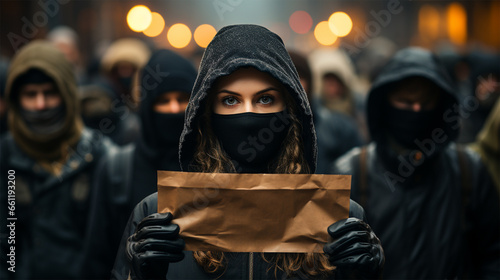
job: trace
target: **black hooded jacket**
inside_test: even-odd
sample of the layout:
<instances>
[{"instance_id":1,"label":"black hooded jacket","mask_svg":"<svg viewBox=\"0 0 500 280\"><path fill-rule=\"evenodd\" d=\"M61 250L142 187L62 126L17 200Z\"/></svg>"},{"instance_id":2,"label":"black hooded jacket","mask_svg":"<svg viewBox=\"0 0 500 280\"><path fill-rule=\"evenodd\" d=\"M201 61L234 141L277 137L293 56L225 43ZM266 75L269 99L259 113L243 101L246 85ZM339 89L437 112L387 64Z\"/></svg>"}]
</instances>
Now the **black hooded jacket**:
<instances>
[{"instance_id":1,"label":"black hooded jacket","mask_svg":"<svg viewBox=\"0 0 500 280\"><path fill-rule=\"evenodd\" d=\"M172 118L170 123L163 123L165 120L158 120L153 109L153 105L158 97L164 93L172 91L178 91L190 94L195 80L197 72L191 62L179 55L169 50L157 50L151 57L146 66L142 69L140 77L141 95L141 101L139 114L142 128L140 138L133 144L126 146L115 153L110 154L102 164L97 185L97 192L93 199L92 222L89 228L88 238L90 259L93 263L89 268L95 278L108 278L115 258L120 239L130 214L137 203L147 196L157 191L157 170L180 171L178 156L179 138L183 128L184 114L169 114ZM160 128L171 132L166 141L160 135Z\"/></svg>"},{"instance_id":2,"label":"black hooded jacket","mask_svg":"<svg viewBox=\"0 0 500 280\"><path fill-rule=\"evenodd\" d=\"M352 174L351 198L361 202L371 226L381 240L386 256L384 279L424 279L485 278L498 279L500 275L500 208L498 198L490 177L476 154L467 149L459 153L454 142L458 135L459 121L456 93L439 63L430 52L417 48L408 48L397 53L377 78L368 96L368 123L373 142L366 147L364 161L360 155L363 149L355 148L335 162L332 174ZM444 95L443 101L438 105L439 115L433 121L435 127L427 138L420 139L419 149L401 151L389 140L386 120L387 93L394 83L412 76L424 77L436 84ZM415 160L417 154L421 156L421 161Z\"/></svg>"},{"instance_id":3,"label":"black hooded jacket","mask_svg":"<svg viewBox=\"0 0 500 280\"><path fill-rule=\"evenodd\" d=\"M295 99L297 106L297 116L303 125L303 137L305 156L313 172L316 166L316 139L310 107L305 93L301 85L296 71L282 41L277 35L262 27L253 25L236 25L222 28L217 34L204 53L199 72L186 113L186 119L183 133L181 137L179 156L183 171L190 171L196 142L195 132L200 118L203 113L209 90L218 77L228 75L242 67L253 67L261 71L268 73L281 82ZM249 277L251 270L255 279L275 278L273 269L268 271L270 264L263 260L260 253L226 253L228 264L222 273L208 274L196 262L192 256L192 252L185 252L185 259L178 263L170 263L167 279L244 279ZM128 262L125 252L126 239L135 232L136 227L143 218L157 211L157 193L149 196L138 204L131 216L123 236L113 271L113 279L127 279L129 271ZM351 200L350 215L363 219L363 209ZM282 276L278 273L278 279Z\"/></svg>"}]
</instances>

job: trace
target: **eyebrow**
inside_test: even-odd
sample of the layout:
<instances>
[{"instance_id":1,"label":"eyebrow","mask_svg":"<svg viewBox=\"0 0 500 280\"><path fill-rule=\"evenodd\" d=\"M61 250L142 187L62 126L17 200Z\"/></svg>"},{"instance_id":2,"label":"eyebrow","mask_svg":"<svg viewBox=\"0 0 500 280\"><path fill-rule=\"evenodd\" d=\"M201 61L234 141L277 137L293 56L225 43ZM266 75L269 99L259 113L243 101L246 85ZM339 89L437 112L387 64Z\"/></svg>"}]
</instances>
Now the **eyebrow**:
<instances>
[{"instance_id":1,"label":"eyebrow","mask_svg":"<svg viewBox=\"0 0 500 280\"><path fill-rule=\"evenodd\" d=\"M239 96L241 96L240 94L232 91L226 90L223 89L223 90L218 91L217 94L218 95L222 93L227 93Z\"/></svg>"},{"instance_id":2,"label":"eyebrow","mask_svg":"<svg viewBox=\"0 0 500 280\"><path fill-rule=\"evenodd\" d=\"M266 92L271 91L273 90L281 93L277 88L273 87L268 87L268 88L261 90L254 94L257 94L255 95L261 94ZM216 93L218 94L225 93L233 94L238 96L242 96L239 93L223 89Z\"/></svg>"}]
</instances>

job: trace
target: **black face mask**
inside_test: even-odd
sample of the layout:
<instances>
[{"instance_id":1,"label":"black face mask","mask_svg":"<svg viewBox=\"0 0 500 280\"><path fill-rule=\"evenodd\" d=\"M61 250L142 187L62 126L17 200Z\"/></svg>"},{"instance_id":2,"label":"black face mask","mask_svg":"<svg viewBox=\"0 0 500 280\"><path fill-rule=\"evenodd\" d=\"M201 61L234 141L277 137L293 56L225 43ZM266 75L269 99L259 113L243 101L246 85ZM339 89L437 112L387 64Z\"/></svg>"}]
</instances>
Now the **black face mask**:
<instances>
[{"instance_id":1,"label":"black face mask","mask_svg":"<svg viewBox=\"0 0 500 280\"><path fill-rule=\"evenodd\" d=\"M215 134L222 146L224 150L235 163L236 171L246 173L257 173L268 172L268 165L279 154L281 146L288 132L291 120L286 110L281 112L264 114L252 113L245 113L229 115L212 114L212 126Z\"/></svg>"},{"instance_id":2,"label":"black face mask","mask_svg":"<svg viewBox=\"0 0 500 280\"><path fill-rule=\"evenodd\" d=\"M179 139L183 129L184 125L184 119L185 113L170 114L154 112L154 124L155 134L157 138L155 141L160 147L173 147L178 150Z\"/></svg>"},{"instance_id":3,"label":"black face mask","mask_svg":"<svg viewBox=\"0 0 500 280\"><path fill-rule=\"evenodd\" d=\"M34 111L22 109L20 112L22 117L29 129L38 134L45 135L51 134L57 131L61 128L64 123L65 119L65 109L64 105L59 105L59 106L52 108L38 111Z\"/></svg>"},{"instance_id":4,"label":"black face mask","mask_svg":"<svg viewBox=\"0 0 500 280\"><path fill-rule=\"evenodd\" d=\"M437 112L436 110L424 110L417 112L406 110L397 109L392 106L388 106L387 109L386 119L388 132L392 135L399 144L406 148L413 149L417 148L415 141L417 139L421 140L430 136L430 132Z\"/></svg>"}]
</instances>

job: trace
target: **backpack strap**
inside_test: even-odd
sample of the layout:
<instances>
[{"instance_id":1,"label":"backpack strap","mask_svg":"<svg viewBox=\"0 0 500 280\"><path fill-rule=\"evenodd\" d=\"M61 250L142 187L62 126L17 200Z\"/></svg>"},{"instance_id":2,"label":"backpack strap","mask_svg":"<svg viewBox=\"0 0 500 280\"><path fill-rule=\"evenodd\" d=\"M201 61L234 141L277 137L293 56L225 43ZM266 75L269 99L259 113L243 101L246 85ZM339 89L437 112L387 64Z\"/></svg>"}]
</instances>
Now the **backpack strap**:
<instances>
[{"instance_id":1,"label":"backpack strap","mask_svg":"<svg viewBox=\"0 0 500 280\"><path fill-rule=\"evenodd\" d=\"M112 193L112 198L116 203L121 204L128 202L131 194L131 188L132 182L131 182L133 170L132 171L133 163L133 156L135 149L135 145L128 144L130 145L125 146L117 151L111 153L109 162L108 163L108 174L109 182L111 185L109 189Z\"/></svg>"},{"instance_id":2,"label":"backpack strap","mask_svg":"<svg viewBox=\"0 0 500 280\"><path fill-rule=\"evenodd\" d=\"M367 147L363 146L359 155L359 170L360 178L359 176L360 182L360 197L359 204L365 209L366 209L368 197L367 192L368 179L367 164Z\"/></svg>"},{"instance_id":3,"label":"backpack strap","mask_svg":"<svg viewBox=\"0 0 500 280\"><path fill-rule=\"evenodd\" d=\"M121 151L121 148L117 147L113 147L113 148L109 150L108 159L106 163L105 168L107 168L106 173L108 181L107 183L111 184L113 186L120 183L121 182L121 178L120 176L116 176L116 171L119 167L118 161L117 158Z\"/></svg>"}]
</instances>

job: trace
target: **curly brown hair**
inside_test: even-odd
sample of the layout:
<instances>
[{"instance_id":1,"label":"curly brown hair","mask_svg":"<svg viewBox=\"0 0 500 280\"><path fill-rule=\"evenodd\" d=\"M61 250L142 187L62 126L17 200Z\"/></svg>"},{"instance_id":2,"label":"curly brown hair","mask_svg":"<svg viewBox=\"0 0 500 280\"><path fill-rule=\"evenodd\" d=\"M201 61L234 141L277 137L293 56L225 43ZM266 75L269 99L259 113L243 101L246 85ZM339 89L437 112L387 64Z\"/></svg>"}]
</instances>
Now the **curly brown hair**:
<instances>
[{"instance_id":1,"label":"curly brown hair","mask_svg":"<svg viewBox=\"0 0 500 280\"><path fill-rule=\"evenodd\" d=\"M197 148L195 153L192 167L195 171L213 173L235 173L236 169L230 158L224 150L213 132L211 125L211 98L206 104L204 112L197 129ZM268 170L273 173L286 174L307 174L311 172L310 168L304 156L302 136L301 137L302 125L296 114L296 103L286 91L283 95L285 100L286 109L288 113L291 123L281 149L277 158L269 163ZM272 265L269 269L274 268L274 273L276 277L278 270L285 272L287 276L297 275L301 275L307 278L312 277L326 277L332 274L335 267L330 264L326 255L319 253L286 253L266 254L262 253L262 258ZM213 251L197 251L192 253L195 260L207 273L223 272L227 264L227 260L223 252Z\"/></svg>"}]
</instances>

